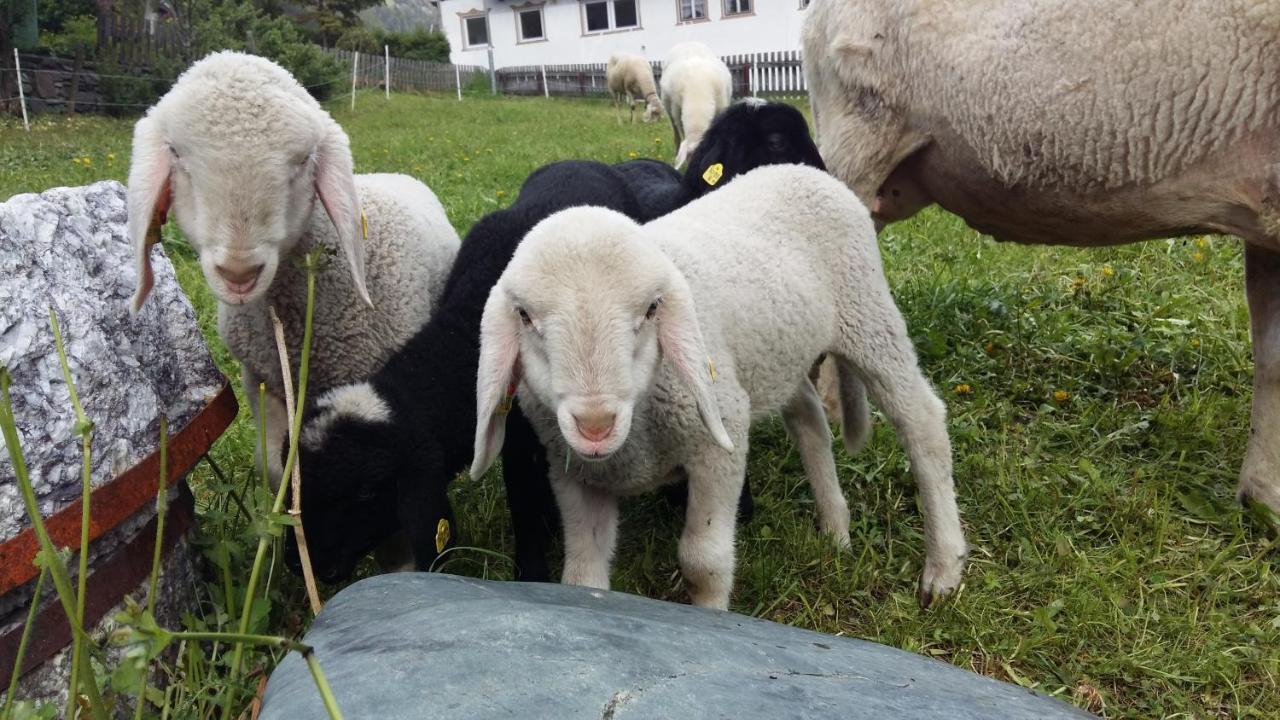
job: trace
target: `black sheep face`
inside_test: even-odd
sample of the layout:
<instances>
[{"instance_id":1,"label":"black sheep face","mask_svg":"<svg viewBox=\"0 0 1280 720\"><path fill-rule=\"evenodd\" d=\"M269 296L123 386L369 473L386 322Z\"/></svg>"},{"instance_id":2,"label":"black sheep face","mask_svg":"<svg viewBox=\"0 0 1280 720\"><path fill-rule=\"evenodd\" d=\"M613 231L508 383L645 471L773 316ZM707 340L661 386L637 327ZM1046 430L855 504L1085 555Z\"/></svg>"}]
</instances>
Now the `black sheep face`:
<instances>
[{"instance_id":1,"label":"black sheep face","mask_svg":"<svg viewBox=\"0 0 1280 720\"><path fill-rule=\"evenodd\" d=\"M696 196L700 196L726 183L734 177L764 165L783 164L802 164L826 170L802 112L791 106L783 103L748 100L734 104L715 119L691 159L684 181L686 188ZM720 165L719 172L708 172L716 165Z\"/></svg>"}]
</instances>

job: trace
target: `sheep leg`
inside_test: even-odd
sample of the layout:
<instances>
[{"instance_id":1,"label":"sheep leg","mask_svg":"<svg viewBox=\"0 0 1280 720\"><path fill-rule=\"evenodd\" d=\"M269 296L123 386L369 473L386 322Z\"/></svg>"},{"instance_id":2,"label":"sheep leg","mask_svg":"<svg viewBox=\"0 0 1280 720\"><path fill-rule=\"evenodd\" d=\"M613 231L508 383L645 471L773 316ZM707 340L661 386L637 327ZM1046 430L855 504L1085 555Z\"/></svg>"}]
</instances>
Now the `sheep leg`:
<instances>
[{"instance_id":1,"label":"sheep leg","mask_svg":"<svg viewBox=\"0 0 1280 720\"><path fill-rule=\"evenodd\" d=\"M254 450L255 466L260 472L265 463L271 488L275 490L279 485L283 472L283 451L289 428L286 409L283 399L268 391L265 396L266 408L259 408L259 386L261 379L247 367L242 369L242 380L245 396L248 401L256 430L260 425L261 413L265 411L266 428L265 459L263 457L263 439L255 434Z\"/></svg>"},{"instance_id":2,"label":"sheep leg","mask_svg":"<svg viewBox=\"0 0 1280 720\"><path fill-rule=\"evenodd\" d=\"M809 380L805 379L801 383L795 396L781 413L787 431L796 443L817 504L820 530L833 536L838 545L846 548L850 546L849 522L850 514L846 500L841 491L831 449L830 433L818 394Z\"/></svg>"},{"instance_id":3,"label":"sheep leg","mask_svg":"<svg viewBox=\"0 0 1280 720\"><path fill-rule=\"evenodd\" d=\"M900 443L908 454L918 487L925 529L926 559L919 589L920 604L926 607L959 588L967 552L954 492L950 443L945 424L945 407L919 369L905 324L884 288L884 301L874 315L884 320L880 324L845 322L846 351L836 353L840 375L857 373L878 405L894 424Z\"/></svg>"},{"instance_id":4,"label":"sheep leg","mask_svg":"<svg viewBox=\"0 0 1280 720\"><path fill-rule=\"evenodd\" d=\"M871 422L865 387L859 378L850 373L840 373L834 360L830 358L825 358L812 369L810 376L819 394L828 420L840 426L846 450L849 454L857 454L865 445L870 433Z\"/></svg>"},{"instance_id":5,"label":"sheep leg","mask_svg":"<svg viewBox=\"0 0 1280 720\"><path fill-rule=\"evenodd\" d=\"M610 567L616 543L618 518L617 499L610 493L567 478L559 477L552 482L563 525L565 557L561 583L605 589L609 588Z\"/></svg>"},{"instance_id":6,"label":"sheep leg","mask_svg":"<svg viewBox=\"0 0 1280 720\"><path fill-rule=\"evenodd\" d=\"M508 417L506 436L502 451L504 482L515 542L516 580L545 583L551 579L547 560L551 539L557 520L554 497L547 479L549 469L545 450L517 405Z\"/></svg>"},{"instance_id":7,"label":"sheep leg","mask_svg":"<svg viewBox=\"0 0 1280 720\"><path fill-rule=\"evenodd\" d=\"M1276 438L1280 429L1280 254L1253 244L1246 244L1245 256L1246 290L1251 322L1252 345L1255 363L1250 435L1240 476L1238 494L1241 500L1252 499L1280 514L1280 441Z\"/></svg>"},{"instance_id":8,"label":"sheep leg","mask_svg":"<svg viewBox=\"0 0 1280 720\"><path fill-rule=\"evenodd\" d=\"M711 448L699 454L697 460L685 466L689 475L687 508L683 533L679 543L679 563L694 605L727 610L733 584L735 557L735 520L745 472L747 439L745 432L733 439L737 449L730 455L717 448Z\"/></svg>"}]
</instances>

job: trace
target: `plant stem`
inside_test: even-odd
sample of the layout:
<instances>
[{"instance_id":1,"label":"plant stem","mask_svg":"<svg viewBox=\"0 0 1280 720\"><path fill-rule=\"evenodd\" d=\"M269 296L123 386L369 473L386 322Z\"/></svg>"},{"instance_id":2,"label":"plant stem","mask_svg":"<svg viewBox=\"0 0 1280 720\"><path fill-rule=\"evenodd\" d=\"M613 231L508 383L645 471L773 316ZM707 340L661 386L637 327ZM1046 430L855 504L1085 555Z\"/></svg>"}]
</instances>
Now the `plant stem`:
<instances>
[{"instance_id":1,"label":"plant stem","mask_svg":"<svg viewBox=\"0 0 1280 720\"><path fill-rule=\"evenodd\" d=\"M317 251L313 251L306 256L307 282L307 291L304 333L301 354L297 396L299 409L295 416L289 444L289 452L281 478L289 477L296 459L302 413L305 402L312 337L315 284L315 275L319 256ZM241 636L247 633L253 600L264 561L270 542L270 536L265 534L259 540L241 612L239 628ZM233 692L235 682L239 680L244 644L237 643L233 652L230 681ZM271 510L271 514L279 514L284 504L285 493L290 485L282 481L276 493ZM223 718L230 720L233 704L229 701L224 707ZM260 414L264 414L260 405Z\"/></svg>"},{"instance_id":2,"label":"plant stem","mask_svg":"<svg viewBox=\"0 0 1280 720\"><path fill-rule=\"evenodd\" d=\"M307 663L331 720L342 720L343 716L337 704L331 688L313 652L309 650L302 654Z\"/></svg>"},{"instance_id":3,"label":"plant stem","mask_svg":"<svg viewBox=\"0 0 1280 720\"><path fill-rule=\"evenodd\" d=\"M75 598L68 570L47 532L29 476L17 435L16 419L13 414L9 390L11 379L7 368L0 367L0 430L11 458L21 495L33 529L37 537L60 602L67 617L74 637L84 638L84 629L75 621L76 615ZM89 699L91 712L95 720L107 720L107 715L86 655L79 658L79 668L84 681L83 686Z\"/></svg>"},{"instance_id":4,"label":"plant stem","mask_svg":"<svg viewBox=\"0 0 1280 720\"><path fill-rule=\"evenodd\" d=\"M6 695L6 699L3 711L0 716L4 720L10 720L20 677L22 665L29 641L29 637L34 625L41 598L43 587L47 574L47 569L42 566L35 585L30 608L28 613L14 661L12 674Z\"/></svg>"},{"instance_id":5,"label":"plant stem","mask_svg":"<svg viewBox=\"0 0 1280 720\"><path fill-rule=\"evenodd\" d=\"M147 612L154 618L162 554L165 515L167 511L167 451L168 433L167 416L160 415L159 442L160 461L156 505L156 534L153 550L152 567L148 586L147 605ZM134 720L141 720L146 701L146 691L148 684L147 672L144 671L135 708ZM149 662L145 669L149 670Z\"/></svg>"},{"instance_id":6,"label":"plant stem","mask_svg":"<svg viewBox=\"0 0 1280 720\"><path fill-rule=\"evenodd\" d=\"M82 509L77 581L76 614L73 621L83 628L84 612L86 603L92 487L91 482L91 445L93 425L88 420L79 401L69 366L57 316L53 308L49 307L49 318L62 371L76 418L76 430L82 439L82 491L81 495ZM72 658L70 673L70 691L72 700L78 695L80 661L84 648L81 634L73 634ZM69 702L67 709L67 719L74 719L74 702Z\"/></svg>"}]
</instances>

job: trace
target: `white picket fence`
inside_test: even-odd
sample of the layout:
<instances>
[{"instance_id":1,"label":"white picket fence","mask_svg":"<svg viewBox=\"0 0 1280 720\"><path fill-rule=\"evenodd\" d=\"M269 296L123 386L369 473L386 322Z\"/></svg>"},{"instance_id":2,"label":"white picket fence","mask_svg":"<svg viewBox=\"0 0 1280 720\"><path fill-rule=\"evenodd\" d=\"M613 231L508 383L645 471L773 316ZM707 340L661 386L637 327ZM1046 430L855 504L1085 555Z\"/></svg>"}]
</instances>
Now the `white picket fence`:
<instances>
[{"instance_id":1,"label":"white picket fence","mask_svg":"<svg viewBox=\"0 0 1280 720\"><path fill-rule=\"evenodd\" d=\"M779 51L722 56L733 78L733 97L807 98L807 87L802 69L802 59L800 51ZM497 91L504 94L559 96L608 96L604 63L586 64L515 66L495 70ZM476 75L489 76L488 68L474 65L457 66L449 64L407 60L391 57L389 71L390 84L393 90L456 90L467 87ZM361 53L357 62L352 52L330 49L329 53L354 70L355 86L360 87L381 87L388 73L383 56ZM656 79L661 77L661 64L655 61L652 65Z\"/></svg>"}]
</instances>

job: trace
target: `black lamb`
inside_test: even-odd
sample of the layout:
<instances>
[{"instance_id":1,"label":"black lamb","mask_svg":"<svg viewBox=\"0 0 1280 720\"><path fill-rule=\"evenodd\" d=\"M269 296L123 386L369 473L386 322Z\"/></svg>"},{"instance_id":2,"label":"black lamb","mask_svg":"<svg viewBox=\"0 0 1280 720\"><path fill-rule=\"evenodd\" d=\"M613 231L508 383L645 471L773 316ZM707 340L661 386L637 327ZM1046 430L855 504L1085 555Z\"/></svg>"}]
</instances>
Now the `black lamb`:
<instances>
[{"instance_id":1,"label":"black lamb","mask_svg":"<svg viewBox=\"0 0 1280 720\"><path fill-rule=\"evenodd\" d=\"M459 530L446 494L450 482L472 462L480 319L491 287L497 282L521 239L539 221L561 209L581 205L603 206L638 218L638 203L620 173L605 164L587 161L565 161L544 166L528 176L514 204L480 219L466 236L431 320L368 381L340 387L321 396L308 416L299 442L303 474L302 515L313 568L318 578L332 583L349 577L359 560L401 528L405 531L418 569L428 569L442 551L456 543ZM545 453L517 405L508 418L503 459L504 482L515 535L517 576L525 580L544 581L550 578L545 556L558 519L547 479Z\"/></svg>"},{"instance_id":2,"label":"black lamb","mask_svg":"<svg viewBox=\"0 0 1280 720\"><path fill-rule=\"evenodd\" d=\"M765 165L778 164L803 164L826 170L803 114L790 104L748 99L734 103L716 117L690 158L683 175L664 163L652 160L637 160L614 165L627 177L628 183L636 193L644 221L664 215L724 185L736 176Z\"/></svg>"}]
</instances>

